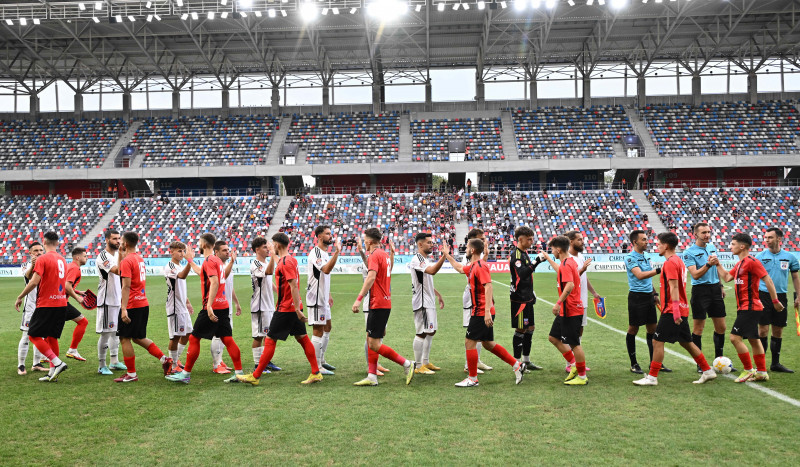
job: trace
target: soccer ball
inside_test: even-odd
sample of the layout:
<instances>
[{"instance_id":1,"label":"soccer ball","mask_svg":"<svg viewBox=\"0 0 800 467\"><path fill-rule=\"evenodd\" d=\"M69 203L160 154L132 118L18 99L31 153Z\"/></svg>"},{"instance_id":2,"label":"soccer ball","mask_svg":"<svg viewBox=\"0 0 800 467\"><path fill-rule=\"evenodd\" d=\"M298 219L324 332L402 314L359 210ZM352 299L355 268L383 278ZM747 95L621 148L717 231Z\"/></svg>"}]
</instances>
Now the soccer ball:
<instances>
[{"instance_id":1,"label":"soccer ball","mask_svg":"<svg viewBox=\"0 0 800 467\"><path fill-rule=\"evenodd\" d=\"M718 373L725 374L729 374L732 369L732 364L731 360L727 357L721 356L723 357L718 357L713 360L712 366L716 371Z\"/></svg>"}]
</instances>

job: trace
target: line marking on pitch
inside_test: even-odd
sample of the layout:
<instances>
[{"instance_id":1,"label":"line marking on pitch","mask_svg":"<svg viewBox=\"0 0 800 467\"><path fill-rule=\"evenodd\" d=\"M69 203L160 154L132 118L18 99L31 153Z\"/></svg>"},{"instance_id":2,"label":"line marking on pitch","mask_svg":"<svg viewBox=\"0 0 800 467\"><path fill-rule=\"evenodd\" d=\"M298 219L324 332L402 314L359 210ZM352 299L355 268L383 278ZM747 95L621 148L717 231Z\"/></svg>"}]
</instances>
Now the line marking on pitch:
<instances>
[{"instance_id":1,"label":"line marking on pitch","mask_svg":"<svg viewBox=\"0 0 800 467\"><path fill-rule=\"evenodd\" d=\"M796 407L800 408L800 401L777 391L752 382L746 382L745 385L769 395L773 397ZM588 321L601 326L622 335L627 335L627 332L621 330L588 316ZM683 354L668 348L664 348L666 353L690 363L695 363L693 359ZM555 306L553 302L537 297L537 300ZM636 338L637 341L646 345L646 340L637 335ZM492 279L494 283L510 288L510 286ZM734 380L735 376L729 374L727 375L721 375Z\"/></svg>"}]
</instances>

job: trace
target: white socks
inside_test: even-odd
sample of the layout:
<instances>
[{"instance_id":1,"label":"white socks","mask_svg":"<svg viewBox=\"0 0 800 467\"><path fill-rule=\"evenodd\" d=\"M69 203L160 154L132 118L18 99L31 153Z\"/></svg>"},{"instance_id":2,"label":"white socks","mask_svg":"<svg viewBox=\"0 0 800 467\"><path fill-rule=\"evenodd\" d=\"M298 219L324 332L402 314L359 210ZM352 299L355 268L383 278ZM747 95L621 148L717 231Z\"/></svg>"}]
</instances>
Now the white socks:
<instances>
[{"instance_id":1,"label":"white socks","mask_svg":"<svg viewBox=\"0 0 800 467\"><path fill-rule=\"evenodd\" d=\"M177 359L175 359L176 363L180 358L182 354L183 356L183 352L186 346L185 344L178 343L177 346Z\"/></svg>"},{"instance_id":2,"label":"white socks","mask_svg":"<svg viewBox=\"0 0 800 467\"><path fill-rule=\"evenodd\" d=\"M179 357L179 353L178 350L169 350L169 354L174 363L177 363Z\"/></svg>"},{"instance_id":3,"label":"white socks","mask_svg":"<svg viewBox=\"0 0 800 467\"><path fill-rule=\"evenodd\" d=\"M523 355L522 358L522 362L525 363L529 363L530 361L530 356L528 355Z\"/></svg>"},{"instance_id":4,"label":"white socks","mask_svg":"<svg viewBox=\"0 0 800 467\"><path fill-rule=\"evenodd\" d=\"M111 364L115 364L119 363L118 357L118 353L120 342L118 335L117 337L115 332L113 333L107 333L110 337L108 346L109 350L110 362Z\"/></svg>"},{"instance_id":5,"label":"white socks","mask_svg":"<svg viewBox=\"0 0 800 467\"><path fill-rule=\"evenodd\" d=\"M27 332L24 331L18 345L18 366L25 366L27 356L29 349L29 343L30 343ZM34 357L34 364L38 362Z\"/></svg>"},{"instance_id":6,"label":"white socks","mask_svg":"<svg viewBox=\"0 0 800 467\"><path fill-rule=\"evenodd\" d=\"M252 353L255 365L258 365L262 354L263 352L263 346L258 346L260 347L252 348Z\"/></svg>"},{"instance_id":7,"label":"white socks","mask_svg":"<svg viewBox=\"0 0 800 467\"><path fill-rule=\"evenodd\" d=\"M432 344L433 335L429 334L425 338L423 343L422 360L422 364L429 364L429 357Z\"/></svg>"},{"instance_id":8,"label":"white socks","mask_svg":"<svg viewBox=\"0 0 800 467\"><path fill-rule=\"evenodd\" d=\"M106 361L106 357L109 346L109 343L112 337L112 333L103 332L99 334L98 342L97 346L98 352L98 364L100 368L107 366Z\"/></svg>"},{"instance_id":9,"label":"white socks","mask_svg":"<svg viewBox=\"0 0 800 467\"><path fill-rule=\"evenodd\" d=\"M221 339L214 337L211 342L210 348L212 357L213 364L213 368L217 368L221 364L222 360L223 345Z\"/></svg>"},{"instance_id":10,"label":"white socks","mask_svg":"<svg viewBox=\"0 0 800 467\"><path fill-rule=\"evenodd\" d=\"M326 362L325 357L325 353L326 353L330 337L330 332L324 332L323 335L322 339L321 354L319 358L321 362Z\"/></svg>"},{"instance_id":11,"label":"white socks","mask_svg":"<svg viewBox=\"0 0 800 467\"><path fill-rule=\"evenodd\" d=\"M415 336L413 343L413 347L415 359L418 362L422 362L423 358L424 349L425 343L427 339L417 336Z\"/></svg>"},{"instance_id":12,"label":"white socks","mask_svg":"<svg viewBox=\"0 0 800 467\"><path fill-rule=\"evenodd\" d=\"M322 358L323 352L323 341L324 337L320 337L312 335L311 342L314 347L317 361L320 367L324 359Z\"/></svg>"}]
</instances>

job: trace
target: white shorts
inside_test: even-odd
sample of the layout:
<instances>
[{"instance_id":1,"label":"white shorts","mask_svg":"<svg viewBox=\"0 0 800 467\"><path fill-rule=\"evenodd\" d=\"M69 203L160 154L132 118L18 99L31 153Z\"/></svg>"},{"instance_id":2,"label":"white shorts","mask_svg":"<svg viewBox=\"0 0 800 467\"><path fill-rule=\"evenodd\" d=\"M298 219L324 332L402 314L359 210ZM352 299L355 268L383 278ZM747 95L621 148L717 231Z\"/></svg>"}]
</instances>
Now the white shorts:
<instances>
[{"instance_id":1,"label":"white shorts","mask_svg":"<svg viewBox=\"0 0 800 467\"><path fill-rule=\"evenodd\" d=\"M120 317L120 306L114 306L98 305L97 310L96 331L97 333L112 332L116 333L118 329L118 325Z\"/></svg>"},{"instance_id":2,"label":"white shorts","mask_svg":"<svg viewBox=\"0 0 800 467\"><path fill-rule=\"evenodd\" d=\"M269 330L269 326L273 316L274 311L266 310L266 311L251 313L251 325L252 335L253 339L266 337L267 333Z\"/></svg>"},{"instance_id":3,"label":"white shorts","mask_svg":"<svg viewBox=\"0 0 800 467\"><path fill-rule=\"evenodd\" d=\"M415 333L417 334L432 333L438 330L437 312L435 308L433 309L421 309L414 312Z\"/></svg>"},{"instance_id":4,"label":"white shorts","mask_svg":"<svg viewBox=\"0 0 800 467\"><path fill-rule=\"evenodd\" d=\"M308 321L308 325L325 325L327 321L331 319L330 312L331 314L330 307L308 307L307 312Z\"/></svg>"},{"instance_id":5,"label":"white shorts","mask_svg":"<svg viewBox=\"0 0 800 467\"><path fill-rule=\"evenodd\" d=\"M193 329L190 316L188 312L184 312L182 313L178 313L168 316L168 327L169 339L176 337L188 336L192 333Z\"/></svg>"},{"instance_id":6,"label":"white shorts","mask_svg":"<svg viewBox=\"0 0 800 467\"><path fill-rule=\"evenodd\" d=\"M468 328L470 320L472 311L471 308L466 308L463 310L463 314L462 323L464 328Z\"/></svg>"},{"instance_id":7,"label":"white shorts","mask_svg":"<svg viewBox=\"0 0 800 467\"><path fill-rule=\"evenodd\" d=\"M33 315L33 310L29 311L31 312L25 311L23 313L22 320L20 324L20 330L26 332L29 330L29 326L31 319Z\"/></svg>"}]
</instances>

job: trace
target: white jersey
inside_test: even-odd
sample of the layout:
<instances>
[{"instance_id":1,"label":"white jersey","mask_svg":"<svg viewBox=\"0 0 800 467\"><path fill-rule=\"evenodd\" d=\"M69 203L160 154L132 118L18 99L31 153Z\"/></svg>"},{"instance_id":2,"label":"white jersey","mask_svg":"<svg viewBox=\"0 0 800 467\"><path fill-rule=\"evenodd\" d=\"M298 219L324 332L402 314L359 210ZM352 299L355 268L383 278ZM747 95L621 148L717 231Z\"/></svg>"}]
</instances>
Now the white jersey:
<instances>
[{"instance_id":1,"label":"white jersey","mask_svg":"<svg viewBox=\"0 0 800 467\"><path fill-rule=\"evenodd\" d=\"M463 309L471 311L472 307L471 294L469 283L467 280L467 284L464 291L463 296ZM465 254L461 262L462 266L467 266L469 263L469 257Z\"/></svg>"},{"instance_id":2,"label":"white jersey","mask_svg":"<svg viewBox=\"0 0 800 467\"><path fill-rule=\"evenodd\" d=\"M119 259L119 253L118 251L113 254L104 249L99 254L96 261L99 279L98 284L97 303L98 307L105 305L116 307L120 307L121 303L121 284L119 275L109 272L112 268L118 265Z\"/></svg>"},{"instance_id":3,"label":"white jersey","mask_svg":"<svg viewBox=\"0 0 800 467\"><path fill-rule=\"evenodd\" d=\"M435 296L434 292L433 275L425 273L425 269L430 265L430 260L418 252L412 259L410 265L411 271L412 293L412 309L415 311L422 309L431 309L435 310L436 306Z\"/></svg>"},{"instance_id":4,"label":"white jersey","mask_svg":"<svg viewBox=\"0 0 800 467\"><path fill-rule=\"evenodd\" d=\"M585 272L580 275L581 299L584 309L588 308L588 298L587 273ZM583 253L577 253L579 254L574 256L570 254L570 257L574 258L577 265L579 272L583 267L586 259Z\"/></svg>"},{"instance_id":5,"label":"white jersey","mask_svg":"<svg viewBox=\"0 0 800 467\"><path fill-rule=\"evenodd\" d=\"M273 276L264 274L268 264L255 259L251 263L250 268L250 272L253 292L250 304L251 313L256 313L268 311L272 313L275 309L274 300L274 295L272 286L273 282Z\"/></svg>"},{"instance_id":6,"label":"white jersey","mask_svg":"<svg viewBox=\"0 0 800 467\"><path fill-rule=\"evenodd\" d=\"M31 313L35 310L37 301L38 287L35 287L24 299L24 304L23 313ZM30 262L26 262L22 264L21 270L21 274L24 280L25 285L27 285L30 279L24 275L30 266Z\"/></svg>"},{"instance_id":7,"label":"white jersey","mask_svg":"<svg viewBox=\"0 0 800 467\"><path fill-rule=\"evenodd\" d=\"M368 289L364 296L362 302L363 312L369 312L369 291ZM367 265L367 261L365 261L362 270L362 275L363 281L366 281L367 277L369 271Z\"/></svg>"},{"instance_id":8,"label":"white jersey","mask_svg":"<svg viewBox=\"0 0 800 467\"><path fill-rule=\"evenodd\" d=\"M318 308L327 309L329 306L330 288L330 274L323 273L322 268L331 259L327 252L315 246L308 256L308 267L306 304L308 308Z\"/></svg>"},{"instance_id":9,"label":"white jersey","mask_svg":"<svg viewBox=\"0 0 800 467\"><path fill-rule=\"evenodd\" d=\"M225 277L225 296L228 301L229 305L229 315L232 319L234 312L234 308L235 306L233 298L234 282L234 273L232 268L229 275Z\"/></svg>"},{"instance_id":10,"label":"white jersey","mask_svg":"<svg viewBox=\"0 0 800 467\"><path fill-rule=\"evenodd\" d=\"M186 278L179 278L178 273L184 268L170 261L163 267L163 274L165 278L167 286L167 291L166 310L167 316L171 316L189 312L186 306L187 296L187 289Z\"/></svg>"}]
</instances>

